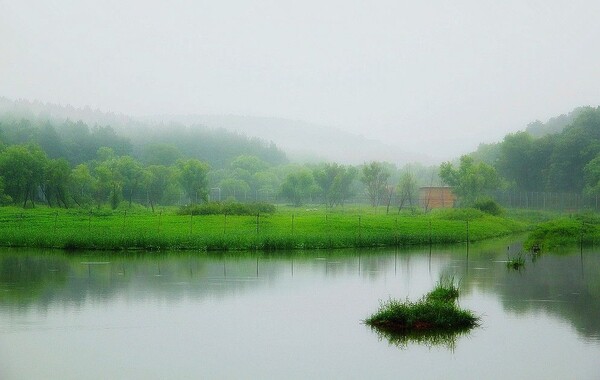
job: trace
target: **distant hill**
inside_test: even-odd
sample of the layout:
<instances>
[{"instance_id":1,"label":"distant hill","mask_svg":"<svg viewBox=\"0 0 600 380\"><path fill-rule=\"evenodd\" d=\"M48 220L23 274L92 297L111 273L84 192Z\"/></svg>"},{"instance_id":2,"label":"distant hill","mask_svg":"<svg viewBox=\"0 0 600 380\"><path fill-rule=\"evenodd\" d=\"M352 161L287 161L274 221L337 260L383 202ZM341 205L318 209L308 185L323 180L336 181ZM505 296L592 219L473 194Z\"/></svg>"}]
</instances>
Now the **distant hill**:
<instances>
[{"instance_id":1,"label":"distant hill","mask_svg":"<svg viewBox=\"0 0 600 380\"><path fill-rule=\"evenodd\" d=\"M526 129L528 133L535 137L542 137L546 135L561 133L565 127L569 125L582 113L587 110L592 110L595 108L588 106L581 107L577 107L567 114L563 114L549 119L545 124L539 120L529 123Z\"/></svg>"},{"instance_id":2,"label":"distant hill","mask_svg":"<svg viewBox=\"0 0 600 380\"><path fill-rule=\"evenodd\" d=\"M96 157L96 152L100 146L110 147L119 155L132 155L137 158L143 159L148 156L150 151L158 149L174 149L178 156L195 158L208 162L214 168L222 168L229 164L235 157L242 155L253 155L272 165L284 164L288 162L285 152L269 141L251 137L221 128L212 128L201 125L191 127L171 122L166 124L155 124L121 114L106 113L88 108L77 108L24 100L13 101L0 97L0 142L9 145L33 142L39 144L50 158L65 157L73 165L92 160Z\"/></svg>"},{"instance_id":3,"label":"distant hill","mask_svg":"<svg viewBox=\"0 0 600 380\"><path fill-rule=\"evenodd\" d=\"M211 130L211 139L215 140L213 131L226 130L240 138L244 137L255 142L261 139L272 155L274 146L285 152L289 159L302 162L331 161L355 165L370 161L386 161L400 165L411 162L419 162L428 164L435 163L427 154L410 152L392 143L386 143L347 132L331 127L321 126L305 122L280 118L227 115L164 115L144 117L134 117L119 113L106 112L88 107L79 108L27 100L11 100L0 96L0 113L3 117L16 119L27 118L62 123L67 119L74 121L81 121L91 126L98 125L111 127L119 134L131 139L134 147L140 138L145 143L151 137L165 136L169 128L179 131L186 129L204 134Z\"/></svg>"},{"instance_id":4,"label":"distant hill","mask_svg":"<svg viewBox=\"0 0 600 380\"><path fill-rule=\"evenodd\" d=\"M285 151L291 160L312 162L319 161L332 161L355 165L374 160L385 161L401 165L410 162L432 163L432 159L425 154L412 153L392 144L387 144L377 140L370 139L335 128L317 125L301 121L290 120L281 118L228 115L162 115L150 118L145 121L173 121L188 125L203 125L213 128L221 128L273 142L280 148Z\"/></svg>"}]
</instances>

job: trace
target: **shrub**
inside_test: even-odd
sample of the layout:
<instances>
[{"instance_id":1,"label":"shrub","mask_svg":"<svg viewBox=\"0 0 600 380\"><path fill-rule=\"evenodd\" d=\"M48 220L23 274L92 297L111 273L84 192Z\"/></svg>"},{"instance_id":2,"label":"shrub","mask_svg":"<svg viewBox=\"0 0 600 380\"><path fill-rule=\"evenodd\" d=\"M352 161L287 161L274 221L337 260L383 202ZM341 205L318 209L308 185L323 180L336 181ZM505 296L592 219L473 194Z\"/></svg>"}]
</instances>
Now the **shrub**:
<instances>
[{"instance_id":1,"label":"shrub","mask_svg":"<svg viewBox=\"0 0 600 380\"><path fill-rule=\"evenodd\" d=\"M234 215L255 215L260 213L267 214L272 214L276 211L276 207L271 204L259 202L258 203L220 202L209 202L203 204L182 206L178 212L181 215L217 215L221 214Z\"/></svg>"},{"instance_id":2,"label":"shrub","mask_svg":"<svg viewBox=\"0 0 600 380\"><path fill-rule=\"evenodd\" d=\"M488 214L497 216L502 214L502 209L497 202L490 198L484 198L486 199L481 199L475 202L473 206L476 209Z\"/></svg>"}]
</instances>

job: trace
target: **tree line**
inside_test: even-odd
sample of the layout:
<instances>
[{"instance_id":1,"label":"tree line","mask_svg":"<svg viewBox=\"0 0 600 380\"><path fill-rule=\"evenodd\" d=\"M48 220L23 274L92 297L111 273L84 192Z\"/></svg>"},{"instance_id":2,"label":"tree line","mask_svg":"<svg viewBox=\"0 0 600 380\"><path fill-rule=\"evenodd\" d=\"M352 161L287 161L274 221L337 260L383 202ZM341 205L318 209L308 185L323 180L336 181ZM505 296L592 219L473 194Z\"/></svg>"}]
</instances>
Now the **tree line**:
<instances>
[{"instance_id":1,"label":"tree line","mask_svg":"<svg viewBox=\"0 0 600 380\"><path fill-rule=\"evenodd\" d=\"M476 152L461 157L458 163L445 162L440 167L440 176L445 184L449 184L465 203L469 204L487 192L500 189L524 192L574 193L589 196L600 195L600 107L579 107L568 114L550 119L547 124L537 121L529 124L526 130L506 135L502 142L491 144L482 144Z\"/></svg>"},{"instance_id":2,"label":"tree line","mask_svg":"<svg viewBox=\"0 0 600 380\"><path fill-rule=\"evenodd\" d=\"M389 207L417 206L418 185L434 180L436 168L414 165L400 169L388 163L373 162L358 166L343 165L338 163L290 164L276 146L233 134L223 133L218 138L222 142L204 141L190 129L175 129L167 139L166 130L155 131L137 139L120 136L111 126L89 126L81 121L73 122L68 120L58 125L48 121L4 118L0 120L0 204L16 204L26 207L41 202L53 207L98 207L109 205L115 209L123 203L130 206L134 203L144 204L153 209L158 205L179 205L213 201L285 201L296 206L308 203L318 203L333 207L366 200L374 206L385 204ZM208 153L202 150L203 144L212 145ZM212 153L221 147L220 157L215 158ZM211 160L199 159L204 155L212 156ZM244 151L256 154L239 154Z\"/></svg>"}]
</instances>

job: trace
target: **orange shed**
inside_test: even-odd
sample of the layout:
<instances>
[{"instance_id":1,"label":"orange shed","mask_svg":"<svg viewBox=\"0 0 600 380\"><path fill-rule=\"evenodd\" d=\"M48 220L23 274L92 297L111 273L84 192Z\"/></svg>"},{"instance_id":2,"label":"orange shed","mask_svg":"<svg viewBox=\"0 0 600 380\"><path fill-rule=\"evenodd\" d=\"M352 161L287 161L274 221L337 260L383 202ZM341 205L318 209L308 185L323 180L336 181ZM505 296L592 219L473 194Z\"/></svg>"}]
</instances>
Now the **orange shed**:
<instances>
[{"instance_id":1,"label":"orange shed","mask_svg":"<svg viewBox=\"0 0 600 380\"><path fill-rule=\"evenodd\" d=\"M426 209L441 208L453 208L456 200L456 196L453 193L451 188L446 186L441 187L421 187L419 190L419 198L421 206Z\"/></svg>"}]
</instances>

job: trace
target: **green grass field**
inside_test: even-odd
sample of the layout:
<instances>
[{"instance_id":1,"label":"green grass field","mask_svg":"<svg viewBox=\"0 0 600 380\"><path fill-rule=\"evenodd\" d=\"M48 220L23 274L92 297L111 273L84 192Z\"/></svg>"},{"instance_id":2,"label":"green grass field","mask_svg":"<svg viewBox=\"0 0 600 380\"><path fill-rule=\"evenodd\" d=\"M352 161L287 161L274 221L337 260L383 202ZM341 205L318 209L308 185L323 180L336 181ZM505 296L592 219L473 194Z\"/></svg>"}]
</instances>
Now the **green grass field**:
<instances>
[{"instance_id":1,"label":"green grass field","mask_svg":"<svg viewBox=\"0 0 600 380\"><path fill-rule=\"evenodd\" d=\"M177 208L157 209L154 213L140 206L125 210L91 209L58 209L39 206L32 209L9 207L0 208L0 245L10 247L31 247L69 249L116 250L246 250L314 249L358 247L382 247L386 246L466 242L467 238L467 220L469 242L525 231L529 225L522 221L488 215L476 210L441 210L428 213L391 213L386 216L384 208L373 208L366 206L348 206L343 208L327 209L323 207L297 208L278 206L275 213L256 216L210 215L177 215Z\"/></svg>"}]
</instances>

